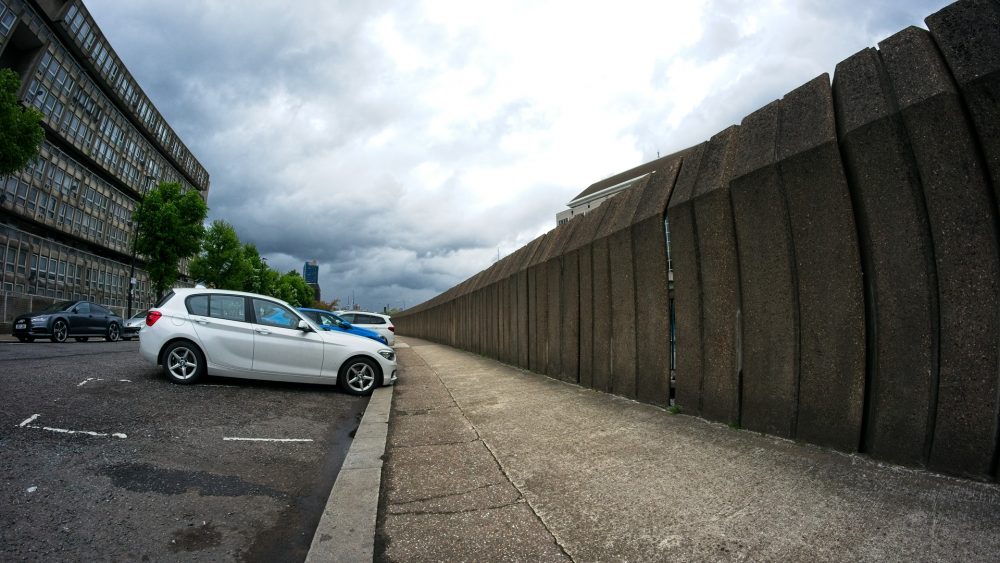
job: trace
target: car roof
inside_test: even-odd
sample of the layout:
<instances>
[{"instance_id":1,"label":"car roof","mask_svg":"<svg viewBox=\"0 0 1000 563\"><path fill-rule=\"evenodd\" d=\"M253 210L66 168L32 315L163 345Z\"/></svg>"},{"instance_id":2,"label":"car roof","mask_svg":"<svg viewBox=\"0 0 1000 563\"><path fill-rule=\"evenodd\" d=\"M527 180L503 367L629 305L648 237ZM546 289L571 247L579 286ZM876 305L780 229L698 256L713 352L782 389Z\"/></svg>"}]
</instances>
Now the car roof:
<instances>
[{"instance_id":1,"label":"car roof","mask_svg":"<svg viewBox=\"0 0 1000 563\"><path fill-rule=\"evenodd\" d=\"M285 305L294 309L294 307L287 302L279 298L267 295L253 293L235 290L208 288L174 288L171 290L176 295L183 296L193 294L217 294L238 295L248 297L268 299Z\"/></svg>"},{"instance_id":2,"label":"car roof","mask_svg":"<svg viewBox=\"0 0 1000 563\"><path fill-rule=\"evenodd\" d=\"M367 311L342 310L341 310L333 312L338 315L352 313L361 314L365 314L378 316L386 318L391 318L390 316L385 314Z\"/></svg>"}]
</instances>

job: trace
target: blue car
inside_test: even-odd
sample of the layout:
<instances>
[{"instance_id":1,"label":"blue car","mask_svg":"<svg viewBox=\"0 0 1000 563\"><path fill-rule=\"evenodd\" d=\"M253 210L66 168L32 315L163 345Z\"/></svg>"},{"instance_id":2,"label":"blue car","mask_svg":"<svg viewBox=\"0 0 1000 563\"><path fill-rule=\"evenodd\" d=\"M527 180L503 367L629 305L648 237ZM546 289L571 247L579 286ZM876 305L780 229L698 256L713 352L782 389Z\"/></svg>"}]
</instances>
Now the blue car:
<instances>
[{"instance_id":1,"label":"blue car","mask_svg":"<svg viewBox=\"0 0 1000 563\"><path fill-rule=\"evenodd\" d=\"M375 332L364 328L354 326L332 312L324 310L307 308L298 308L298 311L319 325L326 330L338 331L359 336L367 337L387 345L386 339L382 336Z\"/></svg>"}]
</instances>

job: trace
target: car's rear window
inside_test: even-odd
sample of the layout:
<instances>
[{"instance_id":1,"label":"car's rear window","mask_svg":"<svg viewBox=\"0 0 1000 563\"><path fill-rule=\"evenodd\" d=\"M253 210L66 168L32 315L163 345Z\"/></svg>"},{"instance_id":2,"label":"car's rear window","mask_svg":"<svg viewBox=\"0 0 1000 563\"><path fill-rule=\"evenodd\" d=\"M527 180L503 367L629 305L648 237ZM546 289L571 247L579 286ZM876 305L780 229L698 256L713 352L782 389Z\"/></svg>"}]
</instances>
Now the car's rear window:
<instances>
[{"instance_id":1,"label":"car's rear window","mask_svg":"<svg viewBox=\"0 0 1000 563\"><path fill-rule=\"evenodd\" d=\"M174 295L174 291L170 291L159 299L154 306L154 308L160 308L171 299Z\"/></svg>"}]
</instances>

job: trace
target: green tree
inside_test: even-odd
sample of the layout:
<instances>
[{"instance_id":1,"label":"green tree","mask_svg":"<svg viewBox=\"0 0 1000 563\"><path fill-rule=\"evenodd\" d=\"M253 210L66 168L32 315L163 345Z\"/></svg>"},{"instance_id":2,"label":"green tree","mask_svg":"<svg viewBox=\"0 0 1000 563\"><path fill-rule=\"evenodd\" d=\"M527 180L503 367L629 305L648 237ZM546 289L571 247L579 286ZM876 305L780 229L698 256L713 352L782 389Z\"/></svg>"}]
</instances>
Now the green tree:
<instances>
[{"instance_id":1,"label":"green tree","mask_svg":"<svg viewBox=\"0 0 1000 563\"><path fill-rule=\"evenodd\" d=\"M242 289L249 292L275 296L277 284L280 277L279 273L268 265L265 259L261 257L257 248L254 244L248 243L243 246L243 258L247 268L247 272Z\"/></svg>"},{"instance_id":2,"label":"green tree","mask_svg":"<svg viewBox=\"0 0 1000 563\"><path fill-rule=\"evenodd\" d=\"M37 109L21 105L16 97L21 84L18 75L9 68L0 69L0 176L5 176L18 171L37 155L39 147L44 137L44 132L40 124L43 116Z\"/></svg>"},{"instance_id":3,"label":"green tree","mask_svg":"<svg viewBox=\"0 0 1000 563\"><path fill-rule=\"evenodd\" d=\"M184 191L179 183L164 182L152 189L138 205L133 217L136 225L135 251L145 260L145 269L158 296L162 296L179 277L179 261L190 257L199 251L205 231L203 223L207 215L207 207L197 190Z\"/></svg>"},{"instance_id":4,"label":"green tree","mask_svg":"<svg viewBox=\"0 0 1000 563\"><path fill-rule=\"evenodd\" d=\"M250 265L243 255L244 249L233 226L224 220L215 220L206 232L202 242L202 252L190 262L189 272L192 278L219 289L243 289L250 271Z\"/></svg>"},{"instance_id":5,"label":"green tree","mask_svg":"<svg viewBox=\"0 0 1000 563\"><path fill-rule=\"evenodd\" d=\"M295 270L291 270L279 278L277 285L276 292L272 295L281 299L296 307L307 307L312 304L314 298L314 294L313 290L299 273Z\"/></svg>"}]
</instances>

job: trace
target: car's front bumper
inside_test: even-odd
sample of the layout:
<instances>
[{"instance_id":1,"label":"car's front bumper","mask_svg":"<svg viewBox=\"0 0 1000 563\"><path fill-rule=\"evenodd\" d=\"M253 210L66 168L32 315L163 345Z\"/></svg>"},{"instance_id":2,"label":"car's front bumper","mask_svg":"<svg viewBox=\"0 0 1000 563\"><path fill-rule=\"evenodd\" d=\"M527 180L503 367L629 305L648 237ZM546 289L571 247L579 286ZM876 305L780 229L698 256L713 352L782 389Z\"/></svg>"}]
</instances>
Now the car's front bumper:
<instances>
[{"instance_id":1,"label":"car's front bumper","mask_svg":"<svg viewBox=\"0 0 1000 563\"><path fill-rule=\"evenodd\" d=\"M11 334L16 337L23 337L27 336L34 337L46 337L51 336L51 330L48 323L34 323L29 319L16 319L12 326L12 330Z\"/></svg>"}]
</instances>

